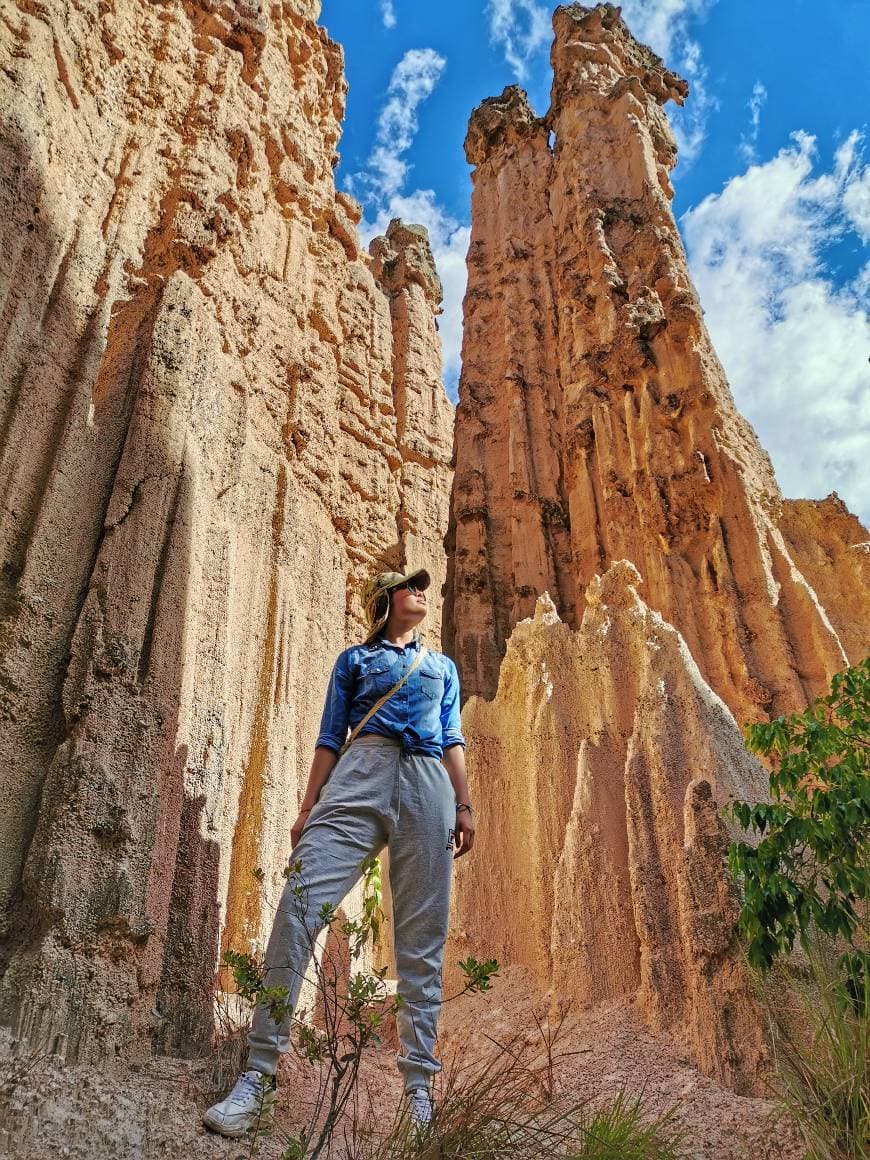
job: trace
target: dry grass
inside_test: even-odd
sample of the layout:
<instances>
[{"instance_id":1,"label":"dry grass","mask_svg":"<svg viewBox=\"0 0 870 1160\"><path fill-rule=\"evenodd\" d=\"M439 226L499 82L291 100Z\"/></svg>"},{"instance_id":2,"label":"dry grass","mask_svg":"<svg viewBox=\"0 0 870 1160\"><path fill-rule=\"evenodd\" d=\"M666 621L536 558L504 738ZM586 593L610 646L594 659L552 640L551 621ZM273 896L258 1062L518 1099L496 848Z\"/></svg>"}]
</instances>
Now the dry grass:
<instances>
[{"instance_id":1,"label":"dry grass","mask_svg":"<svg viewBox=\"0 0 870 1160\"><path fill-rule=\"evenodd\" d=\"M654 1119L646 1115L641 1096L629 1098L623 1093L608 1104L595 1107L559 1092L556 1080L556 1063L570 1053L558 1049L561 1021L554 1027L538 1022L539 1039L531 1043L519 1038L503 1045L494 1043L488 1057L464 1062L459 1056L448 1062L442 1074L433 1121L426 1131L414 1130L402 1108L386 1135L370 1123L355 1123L345 1142L347 1154L355 1160L498 1160L508 1157L535 1160L551 1157L566 1160L671 1160L677 1156L680 1138L672 1124L672 1112Z\"/></svg>"},{"instance_id":2,"label":"dry grass","mask_svg":"<svg viewBox=\"0 0 870 1160\"><path fill-rule=\"evenodd\" d=\"M868 1008L870 1004L870 987L865 983L864 1005L856 1005L846 993L836 966L836 955L827 948L814 947L800 970L778 967L765 985L778 1098L797 1128L807 1151L807 1160L865 1160L870 1153L870 1087L868 1083Z\"/></svg>"}]
</instances>

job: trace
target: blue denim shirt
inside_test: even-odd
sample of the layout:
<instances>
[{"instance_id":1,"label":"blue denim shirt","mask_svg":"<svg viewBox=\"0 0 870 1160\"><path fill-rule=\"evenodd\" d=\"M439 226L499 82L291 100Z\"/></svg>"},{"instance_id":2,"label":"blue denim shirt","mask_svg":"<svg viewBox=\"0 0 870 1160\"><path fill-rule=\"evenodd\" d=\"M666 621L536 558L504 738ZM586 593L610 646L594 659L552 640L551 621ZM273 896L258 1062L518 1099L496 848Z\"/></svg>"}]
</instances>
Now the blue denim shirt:
<instances>
[{"instance_id":1,"label":"blue denim shirt","mask_svg":"<svg viewBox=\"0 0 870 1160\"><path fill-rule=\"evenodd\" d=\"M380 734L400 739L405 751L441 757L443 750L454 745L465 745L460 723L459 681L455 663L444 654L430 651L399 691L372 717L359 735ZM336 660L329 683L317 744L338 752L352 729L357 725L376 702L398 682L416 658L420 645L416 640L404 647L379 639L370 644L355 645L343 651Z\"/></svg>"}]
</instances>

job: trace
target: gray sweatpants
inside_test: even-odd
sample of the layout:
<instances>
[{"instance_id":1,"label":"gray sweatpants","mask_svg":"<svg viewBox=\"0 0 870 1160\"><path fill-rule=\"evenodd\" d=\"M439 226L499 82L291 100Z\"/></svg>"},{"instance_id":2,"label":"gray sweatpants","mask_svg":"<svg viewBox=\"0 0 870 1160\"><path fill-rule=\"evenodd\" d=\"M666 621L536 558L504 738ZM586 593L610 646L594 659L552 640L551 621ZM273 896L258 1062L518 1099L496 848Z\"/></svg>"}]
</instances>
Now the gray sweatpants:
<instances>
[{"instance_id":1,"label":"gray sweatpants","mask_svg":"<svg viewBox=\"0 0 870 1160\"><path fill-rule=\"evenodd\" d=\"M403 1001L396 1014L401 1048L397 1060L406 1088L428 1085L440 1066L433 1054L441 997L441 976L444 944L447 933L453 854L450 832L455 823L455 796L446 770L438 758L403 753L400 742L370 734L356 740L335 765L291 858L301 860L301 880L306 889L304 912L292 890L300 879L289 881L279 904L265 956L267 985L288 987L290 1005L295 1007L319 926L318 913L325 902L337 907L361 875L360 864L387 845L393 908L393 934L398 976L398 993ZM276 1071L279 1054L289 1049L290 1019L277 1025L263 1006L256 1007L249 1039L249 1067L271 1075Z\"/></svg>"}]
</instances>

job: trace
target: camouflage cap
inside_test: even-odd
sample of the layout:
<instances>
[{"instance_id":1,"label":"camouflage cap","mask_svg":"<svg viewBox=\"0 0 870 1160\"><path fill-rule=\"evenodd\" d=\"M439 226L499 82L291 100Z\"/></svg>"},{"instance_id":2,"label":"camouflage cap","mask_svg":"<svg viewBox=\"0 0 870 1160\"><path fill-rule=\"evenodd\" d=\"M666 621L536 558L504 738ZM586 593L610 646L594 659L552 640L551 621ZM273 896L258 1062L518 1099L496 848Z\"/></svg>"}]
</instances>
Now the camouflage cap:
<instances>
[{"instance_id":1,"label":"camouflage cap","mask_svg":"<svg viewBox=\"0 0 870 1160\"><path fill-rule=\"evenodd\" d=\"M378 574L366 582L362 592L362 601L369 630L366 640L371 641L387 621L389 610L389 604L378 617L378 597L404 584L414 582L422 591L429 587L431 580L428 570L418 569L405 574L394 572L386 572Z\"/></svg>"}]
</instances>

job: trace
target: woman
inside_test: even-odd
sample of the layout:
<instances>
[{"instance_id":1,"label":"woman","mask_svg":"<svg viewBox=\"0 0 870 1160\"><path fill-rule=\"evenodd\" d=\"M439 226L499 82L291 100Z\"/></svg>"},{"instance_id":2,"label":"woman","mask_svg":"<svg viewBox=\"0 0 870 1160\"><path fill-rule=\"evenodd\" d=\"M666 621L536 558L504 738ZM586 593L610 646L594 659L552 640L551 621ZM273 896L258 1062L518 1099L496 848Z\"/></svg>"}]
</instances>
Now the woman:
<instances>
[{"instance_id":1,"label":"woman","mask_svg":"<svg viewBox=\"0 0 870 1160\"><path fill-rule=\"evenodd\" d=\"M304 920L290 881L281 898L265 956L267 985L288 987L290 1007L296 1004L317 928L315 917L325 902L337 906L361 875L361 862L387 845L393 903L393 933L401 1000L397 1020L401 1048L397 1059L414 1123L427 1123L432 1116L431 1080L440 1067L433 1054L441 995L441 970L446 936L453 859L471 851L475 838L464 760L464 740L460 727L458 674L452 659L424 648L416 628L426 615L429 574L421 569L408 575L381 573L368 583L362 595L370 630L365 642L342 651L333 668L305 795L290 837L307 893ZM249 1038L248 1065L228 1097L208 1110L204 1124L229 1137L243 1136L273 1104L278 1056L289 1049L290 1019L276 1025L265 1007L257 1006ZM350 729L350 745L342 753Z\"/></svg>"}]
</instances>

